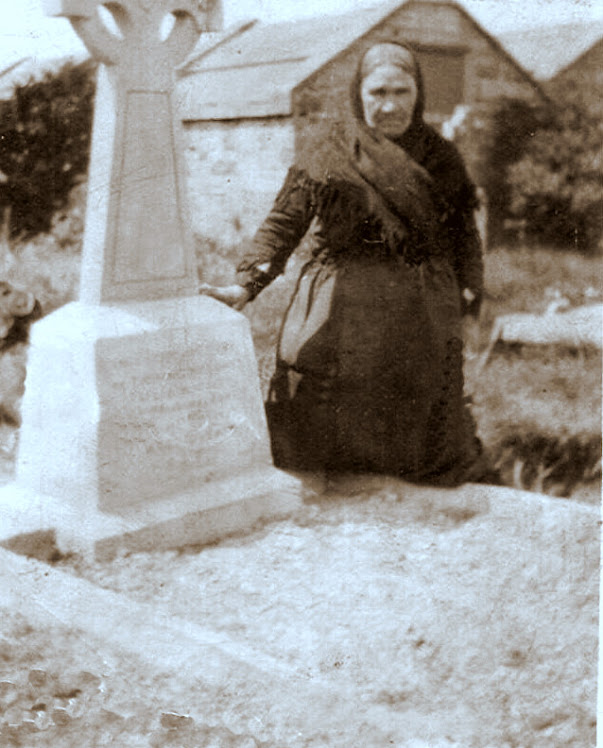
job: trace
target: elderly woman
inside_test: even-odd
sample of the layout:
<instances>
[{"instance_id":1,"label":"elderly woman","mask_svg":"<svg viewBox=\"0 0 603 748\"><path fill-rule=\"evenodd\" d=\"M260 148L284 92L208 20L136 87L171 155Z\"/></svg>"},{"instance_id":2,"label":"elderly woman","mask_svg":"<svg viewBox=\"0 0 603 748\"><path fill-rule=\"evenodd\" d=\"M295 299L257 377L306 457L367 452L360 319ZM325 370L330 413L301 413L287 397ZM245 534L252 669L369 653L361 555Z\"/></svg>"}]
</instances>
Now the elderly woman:
<instances>
[{"instance_id":1,"label":"elderly woman","mask_svg":"<svg viewBox=\"0 0 603 748\"><path fill-rule=\"evenodd\" d=\"M240 285L201 289L240 310L284 270L287 259L312 225L313 257L303 268L282 325L267 408L275 464L283 468L340 471L371 471L392 474L414 481L454 486L472 476L481 451L463 394L461 315L478 313L482 290L481 248L473 216L478 201L456 148L424 123L424 85L417 62L408 48L397 43L380 43L367 50L352 84L350 121L334 125L331 134L290 171L272 209L238 267Z\"/></svg>"}]
</instances>

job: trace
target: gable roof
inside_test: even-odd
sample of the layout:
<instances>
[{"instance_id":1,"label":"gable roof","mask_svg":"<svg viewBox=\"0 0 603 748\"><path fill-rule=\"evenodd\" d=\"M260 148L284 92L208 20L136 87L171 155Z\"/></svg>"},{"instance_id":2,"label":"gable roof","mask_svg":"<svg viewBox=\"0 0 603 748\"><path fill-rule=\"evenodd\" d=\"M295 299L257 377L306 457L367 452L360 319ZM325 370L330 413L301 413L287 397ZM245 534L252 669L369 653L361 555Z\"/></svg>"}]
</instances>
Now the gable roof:
<instances>
[{"instance_id":1,"label":"gable roof","mask_svg":"<svg viewBox=\"0 0 603 748\"><path fill-rule=\"evenodd\" d=\"M556 73L551 82L557 81L567 75L576 72L580 72L581 68L587 65L596 66L600 79L603 79L603 36L583 52L575 59Z\"/></svg>"},{"instance_id":2,"label":"gable roof","mask_svg":"<svg viewBox=\"0 0 603 748\"><path fill-rule=\"evenodd\" d=\"M291 92L324 66L407 4L426 0L390 0L375 7L362 8L347 14L306 18L272 24L255 23L212 47L196 48L181 69L182 78L176 87L181 116L186 120L208 120L287 116L292 112ZM484 35L500 54L506 58L543 99L547 99L544 91L498 41L493 37L459 4L450 0L435 0L435 4L452 6L467 18L480 34Z\"/></svg>"},{"instance_id":3,"label":"gable roof","mask_svg":"<svg viewBox=\"0 0 603 748\"><path fill-rule=\"evenodd\" d=\"M213 48L193 52L181 70L184 75L177 88L184 118L196 118L195 113L202 114L201 119L225 119L242 117L284 116L291 114L291 91L310 75L401 6L400 0L341 15L305 18L272 24L257 23Z\"/></svg>"},{"instance_id":4,"label":"gable roof","mask_svg":"<svg viewBox=\"0 0 603 748\"><path fill-rule=\"evenodd\" d=\"M603 36L603 21L592 21L583 23L561 24L545 27L539 27L504 33L500 38L509 51L539 80L548 81L564 69L569 67L600 40Z\"/></svg>"}]
</instances>

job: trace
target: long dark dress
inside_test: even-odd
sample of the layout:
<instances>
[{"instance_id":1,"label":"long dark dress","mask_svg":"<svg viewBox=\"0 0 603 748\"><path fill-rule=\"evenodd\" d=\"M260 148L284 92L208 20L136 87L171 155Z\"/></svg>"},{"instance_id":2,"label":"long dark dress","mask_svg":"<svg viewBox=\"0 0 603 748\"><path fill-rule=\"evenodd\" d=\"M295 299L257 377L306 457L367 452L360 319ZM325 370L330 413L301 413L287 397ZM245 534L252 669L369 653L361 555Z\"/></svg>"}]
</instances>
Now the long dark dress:
<instances>
[{"instance_id":1,"label":"long dark dress","mask_svg":"<svg viewBox=\"0 0 603 748\"><path fill-rule=\"evenodd\" d=\"M240 281L256 294L283 270L287 259L312 224L313 250L311 261L304 266L283 321L267 409L275 465L285 468L383 472L413 480L449 485L465 480L481 449L463 394L460 288L471 288L475 294L481 294L481 250L469 202L456 206L441 218L441 238L422 261L409 263L403 254L390 252L377 225L367 219L343 235L345 240L335 247L321 215L313 183L298 169L292 168L270 214L256 234L253 245L239 267Z\"/></svg>"}]
</instances>

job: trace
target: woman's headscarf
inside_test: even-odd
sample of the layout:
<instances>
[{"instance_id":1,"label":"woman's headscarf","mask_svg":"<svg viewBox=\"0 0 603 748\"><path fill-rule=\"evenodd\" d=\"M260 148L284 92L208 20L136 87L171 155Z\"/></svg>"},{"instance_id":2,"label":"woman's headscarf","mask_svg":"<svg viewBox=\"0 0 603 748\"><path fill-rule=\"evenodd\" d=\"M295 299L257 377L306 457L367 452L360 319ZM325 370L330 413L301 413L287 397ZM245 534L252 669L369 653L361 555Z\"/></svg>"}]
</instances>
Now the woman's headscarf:
<instances>
[{"instance_id":1,"label":"woman's headscarf","mask_svg":"<svg viewBox=\"0 0 603 748\"><path fill-rule=\"evenodd\" d=\"M401 43L384 42L370 47L361 58L351 84L350 95L352 115L359 122L364 122L364 110L361 95L362 81L378 68L386 65L398 67L414 79L417 90L417 95L410 125L405 135L412 132L422 125L425 105L425 97L423 77L417 61L410 47Z\"/></svg>"},{"instance_id":2,"label":"woman's headscarf","mask_svg":"<svg viewBox=\"0 0 603 748\"><path fill-rule=\"evenodd\" d=\"M434 243L442 215L464 190L472 190L461 160L455 148L424 122L425 93L420 67L410 46L390 41L371 46L361 58L351 84L349 121L335 123L325 140L315 144L311 154L303 153L297 165L317 185L316 195L317 209L331 242L346 242L346 231L361 237L368 223L378 226L385 244L393 251L401 252L411 261L420 262ZM390 139L366 125L360 87L364 78L380 66L394 64L413 76L418 91L410 125L401 137Z\"/></svg>"}]
</instances>

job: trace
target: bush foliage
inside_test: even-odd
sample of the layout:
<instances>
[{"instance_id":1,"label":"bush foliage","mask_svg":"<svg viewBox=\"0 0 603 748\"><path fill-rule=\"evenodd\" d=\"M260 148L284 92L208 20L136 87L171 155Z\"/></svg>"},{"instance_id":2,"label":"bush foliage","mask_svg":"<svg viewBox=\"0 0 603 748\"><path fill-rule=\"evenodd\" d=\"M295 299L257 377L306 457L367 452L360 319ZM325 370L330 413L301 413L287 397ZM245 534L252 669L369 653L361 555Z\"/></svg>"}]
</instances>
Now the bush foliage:
<instances>
[{"instance_id":1,"label":"bush foliage","mask_svg":"<svg viewBox=\"0 0 603 748\"><path fill-rule=\"evenodd\" d=\"M12 236L32 236L49 230L55 212L65 207L71 191L87 174L95 86L94 65L90 60L80 64L68 63L56 73L47 73L40 81L32 81L16 90L12 100L0 103L0 169L7 179L0 189L0 205L10 208L10 232Z\"/></svg>"},{"instance_id":2,"label":"bush foliage","mask_svg":"<svg viewBox=\"0 0 603 748\"><path fill-rule=\"evenodd\" d=\"M510 166L520 160L525 153L530 139L546 120L548 111L542 107L536 107L524 101L512 99L502 99L494 103L472 108L455 135L455 140L465 159L472 177L485 191L488 203L488 234L492 243L497 244L504 241L504 227L506 219L511 218L512 189L505 176Z\"/></svg>"},{"instance_id":3,"label":"bush foliage","mask_svg":"<svg viewBox=\"0 0 603 748\"><path fill-rule=\"evenodd\" d=\"M509 219L522 222L527 238L542 244L588 251L600 247L603 222L600 206L603 197L601 144L603 133L603 124L596 97L585 96L579 87L566 82L551 89L555 103L548 106L535 105L519 100L505 99L472 111L456 135L456 141L465 156L473 177L485 190L488 197L489 217L489 235L495 244L505 241L504 228Z\"/></svg>"},{"instance_id":4,"label":"bush foliage","mask_svg":"<svg viewBox=\"0 0 603 748\"><path fill-rule=\"evenodd\" d=\"M526 219L530 232L546 242L587 251L600 247L603 225L603 156L601 150L603 139L603 122L599 111L580 96L580 91L567 84L558 88L556 99L564 104L556 107L547 121L542 123L530 139L521 158L509 166L507 174L511 200L510 207L514 214Z\"/></svg>"}]
</instances>

